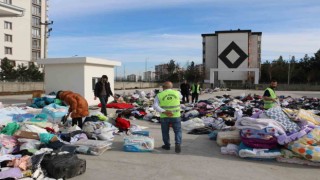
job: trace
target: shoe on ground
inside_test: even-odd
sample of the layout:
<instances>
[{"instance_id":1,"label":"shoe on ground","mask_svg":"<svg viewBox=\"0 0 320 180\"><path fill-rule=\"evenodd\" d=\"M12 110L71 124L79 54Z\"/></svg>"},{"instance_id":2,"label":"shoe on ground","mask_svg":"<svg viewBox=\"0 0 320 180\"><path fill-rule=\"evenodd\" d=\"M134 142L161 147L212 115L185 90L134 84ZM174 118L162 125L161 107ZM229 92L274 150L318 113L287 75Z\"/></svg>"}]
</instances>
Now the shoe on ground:
<instances>
[{"instance_id":1,"label":"shoe on ground","mask_svg":"<svg viewBox=\"0 0 320 180\"><path fill-rule=\"evenodd\" d=\"M176 144L175 147L175 151L176 153L180 153L181 151L181 145L180 144Z\"/></svg>"},{"instance_id":2,"label":"shoe on ground","mask_svg":"<svg viewBox=\"0 0 320 180\"><path fill-rule=\"evenodd\" d=\"M163 145L162 148L162 149L166 150L170 150L170 146Z\"/></svg>"}]
</instances>

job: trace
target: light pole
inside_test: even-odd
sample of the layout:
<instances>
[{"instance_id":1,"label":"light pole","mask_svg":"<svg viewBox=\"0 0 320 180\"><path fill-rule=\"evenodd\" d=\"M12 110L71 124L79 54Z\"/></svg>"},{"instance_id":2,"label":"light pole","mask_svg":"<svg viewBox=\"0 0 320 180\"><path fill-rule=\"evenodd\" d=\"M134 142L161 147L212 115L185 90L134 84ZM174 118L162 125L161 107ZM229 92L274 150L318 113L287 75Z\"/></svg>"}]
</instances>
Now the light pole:
<instances>
[{"instance_id":1,"label":"light pole","mask_svg":"<svg viewBox=\"0 0 320 180\"><path fill-rule=\"evenodd\" d=\"M47 38L49 38L50 34L50 33L52 30L52 28L47 29L47 25L48 26L53 24L53 21L45 21L44 23L40 22L40 25L44 25L45 26L44 35L44 60L47 56Z\"/></svg>"}]
</instances>

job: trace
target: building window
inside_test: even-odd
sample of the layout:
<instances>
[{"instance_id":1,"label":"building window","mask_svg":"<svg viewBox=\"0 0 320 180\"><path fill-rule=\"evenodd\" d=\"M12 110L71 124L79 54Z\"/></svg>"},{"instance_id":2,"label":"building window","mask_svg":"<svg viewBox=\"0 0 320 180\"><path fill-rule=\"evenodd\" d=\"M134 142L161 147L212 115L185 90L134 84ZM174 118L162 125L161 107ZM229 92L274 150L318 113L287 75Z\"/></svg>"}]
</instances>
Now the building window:
<instances>
[{"instance_id":1,"label":"building window","mask_svg":"<svg viewBox=\"0 0 320 180\"><path fill-rule=\"evenodd\" d=\"M8 29L12 30L12 23L7 21L4 21L4 29Z\"/></svg>"},{"instance_id":2,"label":"building window","mask_svg":"<svg viewBox=\"0 0 320 180\"><path fill-rule=\"evenodd\" d=\"M32 17L32 25L35 26L40 26L40 18L38 17Z\"/></svg>"},{"instance_id":3,"label":"building window","mask_svg":"<svg viewBox=\"0 0 320 180\"><path fill-rule=\"evenodd\" d=\"M5 42L12 42L12 35L6 34L5 35Z\"/></svg>"},{"instance_id":4,"label":"building window","mask_svg":"<svg viewBox=\"0 0 320 180\"><path fill-rule=\"evenodd\" d=\"M32 0L33 5L34 4L36 4L40 5L41 4L41 0Z\"/></svg>"},{"instance_id":5,"label":"building window","mask_svg":"<svg viewBox=\"0 0 320 180\"><path fill-rule=\"evenodd\" d=\"M12 48L10 47L5 47L5 54L12 55Z\"/></svg>"},{"instance_id":6,"label":"building window","mask_svg":"<svg viewBox=\"0 0 320 180\"><path fill-rule=\"evenodd\" d=\"M32 6L32 15L41 16L41 7L39 6Z\"/></svg>"},{"instance_id":7,"label":"building window","mask_svg":"<svg viewBox=\"0 0 320 180\"><path fill-rule=\"evenodd\" d=\"M32 28L32 37L35 38L40 38L40 34L41 36L40 31L41 33L40 29L36 28Z\"/></svg>"},{"instance_id":8,"label":"building window","mask_svg":"<svg viewBox=\"0 0 320 180\"><path fill-rule=\"evenodd\" d=\"M4 3L8 4L12 4L12 0L4 0Z\"/></svg>"},{"instance_id":9,"label":"building window","mask_svg":"<svg viewBox=\"0 0 320 180\"><path fill-rule=\"evenodd\" d=\"M40 39L33 39L32 42L32 47L35 49L40 49L40 44L41 46L40 41L41 43Z\"/></svg>"},{"instance_id":10,"label":"building window","mask_svg":"<svg viewBox=\"0 0 320 180\"><path fill-rule=\"evenodd\" d=\"M32 51L32 59L40 59L40 51Z\"/></svg>"}]
</instances>

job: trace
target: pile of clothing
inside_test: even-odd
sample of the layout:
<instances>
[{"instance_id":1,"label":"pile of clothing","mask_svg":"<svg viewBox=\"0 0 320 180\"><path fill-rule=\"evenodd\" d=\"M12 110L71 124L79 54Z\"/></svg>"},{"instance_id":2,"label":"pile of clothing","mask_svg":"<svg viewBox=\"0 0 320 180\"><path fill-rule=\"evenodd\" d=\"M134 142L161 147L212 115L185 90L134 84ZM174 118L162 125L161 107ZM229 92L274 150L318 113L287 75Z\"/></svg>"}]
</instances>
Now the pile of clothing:
<instances>
[{"instance_id":1,"label":"pile of clothing","mask_svg":"<svg viewBox=\"0 0 320 180\"><path fill-rule=\"evenodd\" d=\"M100 155L111 148L114 136L118 129L106 120L109 119L99 112L91 111L90 116L85 118L82 129L76 126L71 126L72 121L69 116L64 124L61 123L62 118L68 113L68 107L59 105L54 99L50 99L51 104L46 105L42 108L7 106L9 107L2 106L0 109L0 158L1 166L0 179L11 178L19 179L17 178L29 177L35 179L44 179L45 177L57 179L65 177L69 178L77 176L85 172L86 168L86 161L77 157L77 153L92 155ZM35 103L46 100L49 102L47 97L33 99Z\"/></svg>"}]
</instances>

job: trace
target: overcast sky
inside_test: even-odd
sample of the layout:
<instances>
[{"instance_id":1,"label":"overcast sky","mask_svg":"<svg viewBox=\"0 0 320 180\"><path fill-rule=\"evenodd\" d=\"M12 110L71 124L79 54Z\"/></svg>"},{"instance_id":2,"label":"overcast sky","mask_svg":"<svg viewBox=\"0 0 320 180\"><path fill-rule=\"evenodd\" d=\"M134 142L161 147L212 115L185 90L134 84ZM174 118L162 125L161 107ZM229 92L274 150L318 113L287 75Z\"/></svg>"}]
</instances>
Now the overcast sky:
<instances>
[{"instance_id":1,"label":"overcast sky","mask_svg":"<svg viewBox=\"0 0 320 180\"><path fill-rule=\"evenodd\" d=\"M123 66L118 68L119 75L125 70L127 75L132 73L141 74L145 69L154 70L154 64L167 63L172 58L182 66L192 61L202 63L202 41L201 34L224 30L249 29L255 32L262 32L262 61L276 59L281 55L286 59L293 55L299 59L306 54L313 56L316 51L320 49L320 22L319 24L320 1L316 0L200 0L69 0L54 0L49 2L49 18L54 21L53 30L49 39L49 57L89 56L121 61Z\"/></svg>"}]
</instances>

